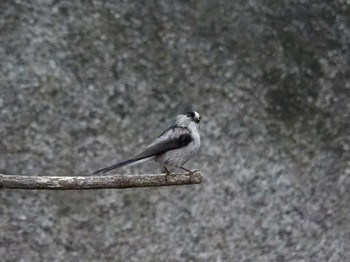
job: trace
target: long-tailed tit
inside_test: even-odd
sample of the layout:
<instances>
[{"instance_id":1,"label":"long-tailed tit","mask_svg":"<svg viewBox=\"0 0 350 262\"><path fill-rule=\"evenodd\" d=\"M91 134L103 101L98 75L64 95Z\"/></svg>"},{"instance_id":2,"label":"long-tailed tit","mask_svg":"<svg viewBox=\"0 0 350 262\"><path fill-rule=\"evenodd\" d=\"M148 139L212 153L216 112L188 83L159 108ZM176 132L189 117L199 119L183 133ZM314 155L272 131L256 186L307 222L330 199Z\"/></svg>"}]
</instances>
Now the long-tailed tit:
<instances>
[{"instance_id":1,"label":"long-tailed tit","mask_svg":"<svg viewBox=\"0 0 350 262\"><path fill-rule=\"evenodd\" d=\"M130 159L96 171L92 174L103 173L125 166L136 164L152 159L154 160L163 166L167 174L171 173L167 168L167 166L176 167L187 171L191 174L196 171L192 171L183 167L184 164L198 152L200 145L199 125L201 118L198 112L192 111L185 114L181 114L176 117L175 123L169 127L152 143L141 153Z\"/></svg>"}]
</instances>

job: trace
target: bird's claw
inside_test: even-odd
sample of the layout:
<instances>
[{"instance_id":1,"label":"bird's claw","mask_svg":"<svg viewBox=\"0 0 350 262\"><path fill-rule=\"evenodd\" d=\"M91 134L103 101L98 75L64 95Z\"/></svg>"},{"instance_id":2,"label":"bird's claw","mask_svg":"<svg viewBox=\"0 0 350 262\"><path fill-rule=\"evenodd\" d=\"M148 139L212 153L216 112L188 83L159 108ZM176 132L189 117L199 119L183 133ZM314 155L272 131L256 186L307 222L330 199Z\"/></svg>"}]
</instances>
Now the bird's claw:
<instances>
[{"instance_id":1,"label":"bird's claw","mask_svg":"<svg viewBox=\"0 0 350 262\"><path fill-rule=\"evenodd\" d=\"M197 170L190 171L192 170L188 170L188 173L185 173L185 175L189 176L189 177L193 175L194 174L200 170L195 169Z\"/></svg>"},{"instance_id":2,"label":"bird's claw","mask_svg":"<svg viewBox=\"0 0 350 262\"><path fill-rule=\"evenodd\" d=\"M193 170L193 171L183 167L177 167L185 171L186 171L188 172L184 174L190 176L197 172L199 172L199 170L195 169L197 170Z\"/></svg>"},{"instance_id":3,"label":"bird's claw","mask_svg":"<svg viewBox=\"0 0 350 262\"><path fill-rule=\"evenodd\" d=\"M171 170L170 172L165 166L164 168L166 176L169 176L171 174Z\"/></svg>"}]
</instances>

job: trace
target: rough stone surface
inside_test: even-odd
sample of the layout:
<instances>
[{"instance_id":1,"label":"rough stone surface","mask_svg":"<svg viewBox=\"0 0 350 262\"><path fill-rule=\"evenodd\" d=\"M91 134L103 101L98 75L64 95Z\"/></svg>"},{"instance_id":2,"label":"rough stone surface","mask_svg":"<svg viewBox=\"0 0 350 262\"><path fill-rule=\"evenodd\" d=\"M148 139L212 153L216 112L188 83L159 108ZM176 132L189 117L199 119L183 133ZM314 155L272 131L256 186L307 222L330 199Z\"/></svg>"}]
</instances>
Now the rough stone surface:
<instances>
[{"instance_id":1,"label":"rough stone surface","mask_svg":"<svg viewBox=\"0 0 350 262\"><path fill-rule=\"evenodd\" d=\"M237 1L222 0L192 1L135 1L1 0L0 9L0 168L14 174L71 175L85 175L98 168L126 158L136 153L171 123L177 113L192 108L202 113L201 129L203 142L200 156L187 166L200 169L205 174L206 182L199 185L168 188L61 192L45 191L0 191L0 261L306 261L350 261L350 135L350 3L346 0L322 1L291 0ZM127 173L140 173L161 170L154 164L150 163L120 171Z\"/></svg>"}]
</instances>

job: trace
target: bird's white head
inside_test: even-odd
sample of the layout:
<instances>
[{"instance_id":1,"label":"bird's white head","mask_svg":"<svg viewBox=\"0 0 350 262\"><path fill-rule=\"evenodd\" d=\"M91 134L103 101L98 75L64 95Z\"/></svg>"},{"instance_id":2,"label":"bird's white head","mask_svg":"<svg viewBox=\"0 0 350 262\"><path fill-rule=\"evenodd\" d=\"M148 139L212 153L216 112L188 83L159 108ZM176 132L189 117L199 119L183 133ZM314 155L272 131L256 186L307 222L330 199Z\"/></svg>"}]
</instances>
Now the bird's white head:
<instances>
[{"instance_id":1,"label":"bird's white head","mask_svg":"<svg viewBox=\"0 0 350 262\"><path fill-rule=\"evenodd\" d=\"M185 114L178 115L176 119L176 124L179 126L187 127L191 125L193 125L198 126L201 120L201 118L200 114L194 111L190 111Z\"/></svg>"}]
</instances>

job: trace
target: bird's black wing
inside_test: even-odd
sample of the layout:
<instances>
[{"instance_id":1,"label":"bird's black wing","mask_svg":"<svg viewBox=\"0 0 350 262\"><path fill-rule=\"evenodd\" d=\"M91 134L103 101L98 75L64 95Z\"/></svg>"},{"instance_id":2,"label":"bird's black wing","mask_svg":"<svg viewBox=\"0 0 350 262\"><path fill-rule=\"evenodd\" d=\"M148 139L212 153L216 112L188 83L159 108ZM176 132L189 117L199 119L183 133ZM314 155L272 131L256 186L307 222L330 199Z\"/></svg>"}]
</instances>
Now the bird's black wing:
<instances>
[{"instance_id":1,"label":"bird's black wing","mask_svg":"<svg viewBox=\"0 0 350 262\"><path fill-rule=\"evenodd\" d=\"M178 127L170 127L164 131L161 136L160 136L142 152L133 158L123 162L101 169L94 172L93 174L101 173L105 173L111 170L127 165L129 165L138 161L144 159L155 156L160 155L168 151L180 148L186 146L193 141L190 131L186 128Z\"/></svg>"},{"instance_id":2,"label":"bird's black wing","mask_svg":"<svg viewBox=\"0 0 350 262\"><path fill-rule=\"evenodd\" d=\"M188 145L193 139L188 129L180 127L173 127L169 128L159 137L150 145L142 152L135 157L135 159L141 159L162 154L168 151L180 148Z\"/></svg>"}]
</instances>

